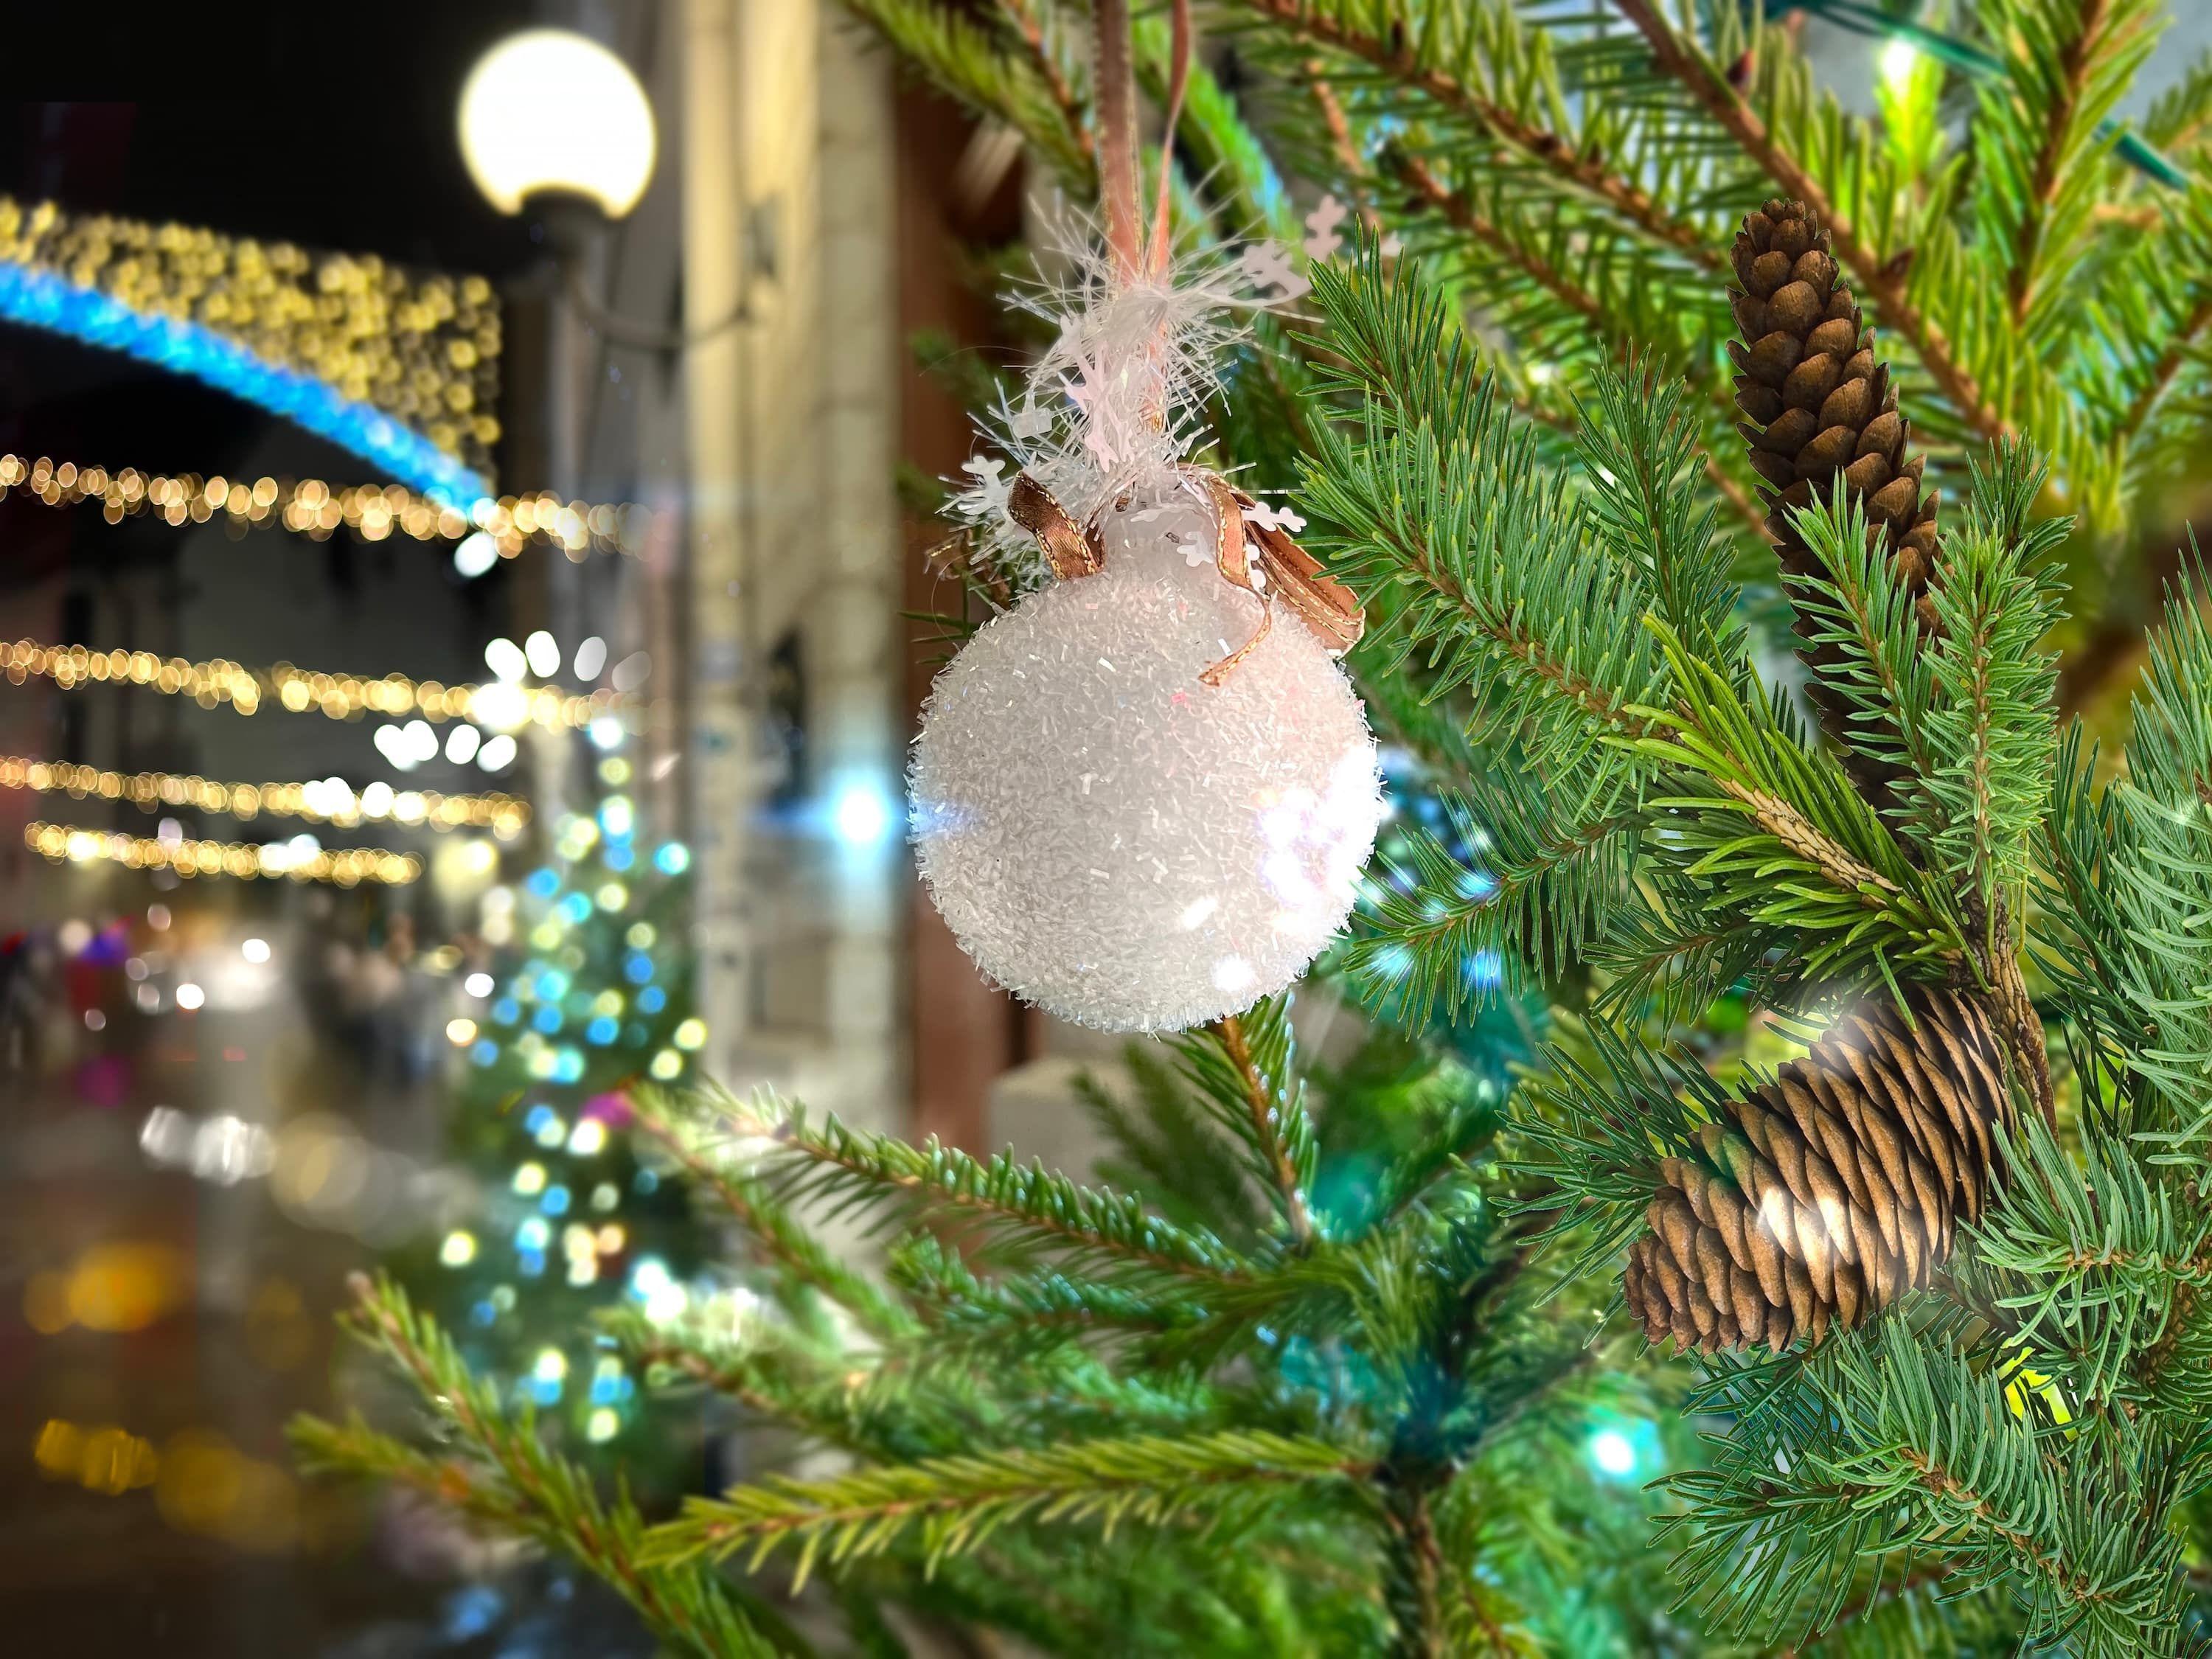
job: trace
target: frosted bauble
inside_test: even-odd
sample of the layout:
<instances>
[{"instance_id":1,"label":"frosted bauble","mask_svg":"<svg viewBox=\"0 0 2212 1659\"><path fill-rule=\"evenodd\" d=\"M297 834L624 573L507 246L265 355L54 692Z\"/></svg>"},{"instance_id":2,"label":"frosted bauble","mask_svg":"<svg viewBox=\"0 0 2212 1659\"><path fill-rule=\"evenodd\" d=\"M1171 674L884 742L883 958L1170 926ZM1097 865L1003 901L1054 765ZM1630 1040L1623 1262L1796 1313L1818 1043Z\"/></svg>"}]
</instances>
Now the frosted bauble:
<instances>
[{"instance_id":1,"label":"frosted bauble","mask_svg":"<svg viewBox=\"0 0 2212 1659\"><path fill-rule=\"evenodd\" d=\"M1170 505L1146 517L1110 516L1103 528L1102 573L1054 583L985 625L942 672L926 705L909 778L918 865L937 906L959 941L992 979L1065 1019L1113 1032L1178 1030L1234 1012L1291 984L1346 921L1383 810L1376 749L1358 696L1316 636L1280 604L1268 635L1215 687L1199 676L1252 635L1260 604L1224 580L1212 563L1212 522L1197 507Z\"/></svg>"}]
</instances>

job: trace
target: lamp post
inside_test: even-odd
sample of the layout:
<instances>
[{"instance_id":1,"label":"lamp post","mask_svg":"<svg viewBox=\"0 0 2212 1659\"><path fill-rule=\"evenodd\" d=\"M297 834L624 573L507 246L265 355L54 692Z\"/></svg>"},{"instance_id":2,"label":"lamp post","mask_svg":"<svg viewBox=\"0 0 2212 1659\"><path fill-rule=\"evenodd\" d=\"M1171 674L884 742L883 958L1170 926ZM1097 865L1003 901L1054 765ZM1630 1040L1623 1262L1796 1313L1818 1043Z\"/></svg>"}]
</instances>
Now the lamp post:
<instances>
[{"instance_id":1,"label":"lamp post","mask_svg":"<svg viewBox=\"0 0 2212 1659\"><path fill-rule=\"evenodd\" d=\"M465 167L484 199L502 216L528 216L549 256L537 281L550 289L539 386L522 390L542 413L543 452L521 464L562 494L584 493L594 410L604 388L604 347L590 335L620 337L623 327L593 297L619 223L636 209L653 176L659 143L653 109L640 78L617 54L590 36L564 28L533 27L500 39L473 64L463 83L457 112L457 138ZM585 632L583 617L605 608L605 589L625 583L623 572L580 568L534 569L528 577L547 624L568 639ZM534 744L538 783L556 798L574 763L567 744ZM456 567L465 577L482 574L482 559L463 557L457 550Z\"/></svg>"},{"instance_id":2,"label":"lamp post","mask_svg":"<svg viewBox=\"0 0 2212 1659\"><path fill-rule=\"evenodd\" d=\"M489 49L472 66L464 83L458 109L458 139L466 168L485 199L503 216L531 215L553 257L550 274L574 317L606 337L623 337L623 320L610 317L592 295L591 276L614 224L634 210L652 178L658 144L653 107L635 73L608 46L573 30L538 27L509 35ZM556 320L556 380L550 400L554 441L548 460L554 475L571 473L580 464L581 409L570 407L581 390L556 367L563 358L580 365L587 355ZM563 475L555 481L562 489L577 481Z\"/></svg>"},{"instance_id":3,"label":"lamp post","mask_svg":"<svg viewBox=\"0 0 2212 1659\"><path fill-rule=\"evenodd\" d=\"M574 310L599 334L619 343L674 354L746 320L742 307L733 307L702 326L678 331L614 313L592 295L582 272L610 226L631 213L651 180L658 154L658 134L651 104L638 78L620 58L598 41L572 30L544 27L525 30L501 40L476 62L464 85L459 112L459 138L466 168L487 202L504 216L528 213L542 225Z\"/></svg>"},{"instance_id":4,"label":"lamp post","mask_svg":"<svg viewBox=\"0 0 2212 1659\"><path fill-rule=\"evenodd\" d=\"M652 177L658 142L652 107L637 77L616 53L583 34L563 29L534 28L509 36L489 50L472 68L463 88L459 112L459 142L465 164L477 187L495 209L507 216L556 206L564 198L586 205L609 221L622 219L635 207Z\"/></svg>"},{"instance_id":5,"label":"lamp post","mask_svg":"<svg viewBox=\"0 0 2212 1659\"><path fill-rule=\"evenodd\" d=\"M613 224L635 209L652 179L659 143L651 106L636 75L602 44L572 31L536 27L501 40L474 65L463 87L457 128L465 161L479 191L501 214L527 214L543 228L566 315L614 345L659 352L679 372L688 438L687 550L679 570L652 568L654 655L665 658L658 696L679 706L677 733L656 724L651 744L675 744L647 769L657 781L681 757L688 763L671 792L686 797L688 810L674 813L694 851L692 895L699 1005L714 1011L710 1068L725 1076L751 1003L743 836L754 792L754 728L744 674L750 667L742 425L744 302L741 238L727 218L742 201L729 100L730 41L698 25L726 10L734 0L692 0L684 60L684 327L616 314L595 295L586 276ZM556 412L566 400L556 391L556 429L580 425ZM673 674L679 652L689 672Z\"/></svg>"}]
</instances>

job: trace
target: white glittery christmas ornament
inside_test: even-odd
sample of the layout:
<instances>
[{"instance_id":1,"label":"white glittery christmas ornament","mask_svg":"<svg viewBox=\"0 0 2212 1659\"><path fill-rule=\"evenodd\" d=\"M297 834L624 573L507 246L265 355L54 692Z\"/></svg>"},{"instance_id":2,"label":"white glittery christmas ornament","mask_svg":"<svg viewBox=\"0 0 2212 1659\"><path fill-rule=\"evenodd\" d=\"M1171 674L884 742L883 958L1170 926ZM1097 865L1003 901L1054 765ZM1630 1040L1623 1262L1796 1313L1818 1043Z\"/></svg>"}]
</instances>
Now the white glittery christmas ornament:
<instances>
[{"instance_id":1,"label":"white glittery christmas ornament","mask_svg":"<svg viewBox=\"0 0 2212 1659\"><path fill-rule=\"evenodd\" d=\"M1261 601L1224 580L1212 558L1214 518L1188 491L1170 486L1099 514L1099 573L1051 583L983 626L941 674L926 706L909 779L918 862L933 900L961 944L993 979L1065 1019L1112 1032L1175 1030L1237 1012L1291 983L1346 921L1383 810L1376 749L1358 698L1321 639L1279 601L1267 635L1212 685L1200 678L1254 635Z\"/></svg>"}]
</instances>

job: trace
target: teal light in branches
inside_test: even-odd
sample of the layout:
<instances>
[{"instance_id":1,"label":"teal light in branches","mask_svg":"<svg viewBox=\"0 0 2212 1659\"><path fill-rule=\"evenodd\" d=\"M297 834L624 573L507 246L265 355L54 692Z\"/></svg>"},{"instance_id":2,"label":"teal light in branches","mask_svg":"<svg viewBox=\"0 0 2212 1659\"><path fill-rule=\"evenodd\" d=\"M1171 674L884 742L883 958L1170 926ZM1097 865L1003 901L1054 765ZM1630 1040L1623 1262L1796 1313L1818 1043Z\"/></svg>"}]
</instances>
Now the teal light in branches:
<instances>
[{"instance_id":1,"label":"teal light in branches","mask_svg":"<svg viewBox=\"0 0 2212 1659\"><path fill-rule=\"evenodd\" d=\"M1354 916L1352 938L1325 957L1324 968L1346 972L1362 1000L1387 1024L1450 1048L1476 1077L1503 1091L1515 1067L1530 1059L1546 1017L1542 1000L1530 995L1525 965L1508 956L1501 930L1513 901L1501 893L1498 867L1511 868L1513 846L1501 845L1487 826L1499 817L1510 823L1510 789L1487 792L1479 805L1456 789L1443 787L1403 749L1384 747L1381 756L1388 813ZM1447 975L1425 971L1439 941L1454 965Z\"/></svg>"}]
</instances>

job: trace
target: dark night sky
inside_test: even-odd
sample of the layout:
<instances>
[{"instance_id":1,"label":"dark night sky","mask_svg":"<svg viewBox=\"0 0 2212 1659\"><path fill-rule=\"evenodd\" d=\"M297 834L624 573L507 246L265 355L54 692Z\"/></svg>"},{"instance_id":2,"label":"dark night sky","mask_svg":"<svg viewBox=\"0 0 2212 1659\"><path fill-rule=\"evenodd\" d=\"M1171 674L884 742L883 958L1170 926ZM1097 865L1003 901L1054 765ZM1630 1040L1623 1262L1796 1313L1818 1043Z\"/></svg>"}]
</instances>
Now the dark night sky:
<instances>
[{"instance_id":1,"label":"dark night sky","mask_svg":"<svg viewBox=\"0 0 2212 1659\"><path fill-rule=\"evenodd\" d=\"M493 40L531 21L530 8L514 0L399 0L268 6L258 18L225 27L217 11L177 8L157 35L103 28L100 50L35 54L12 49L0 91L82 97L85 103L17 103L0 132L0 187L27 198L52 196L78 208L213 226L233 233L380 252L391 258L498 273L527 257L524 234L483 205L464 172L453 138L454 111L466 69Z\"/></svg>"}]
</instances>

